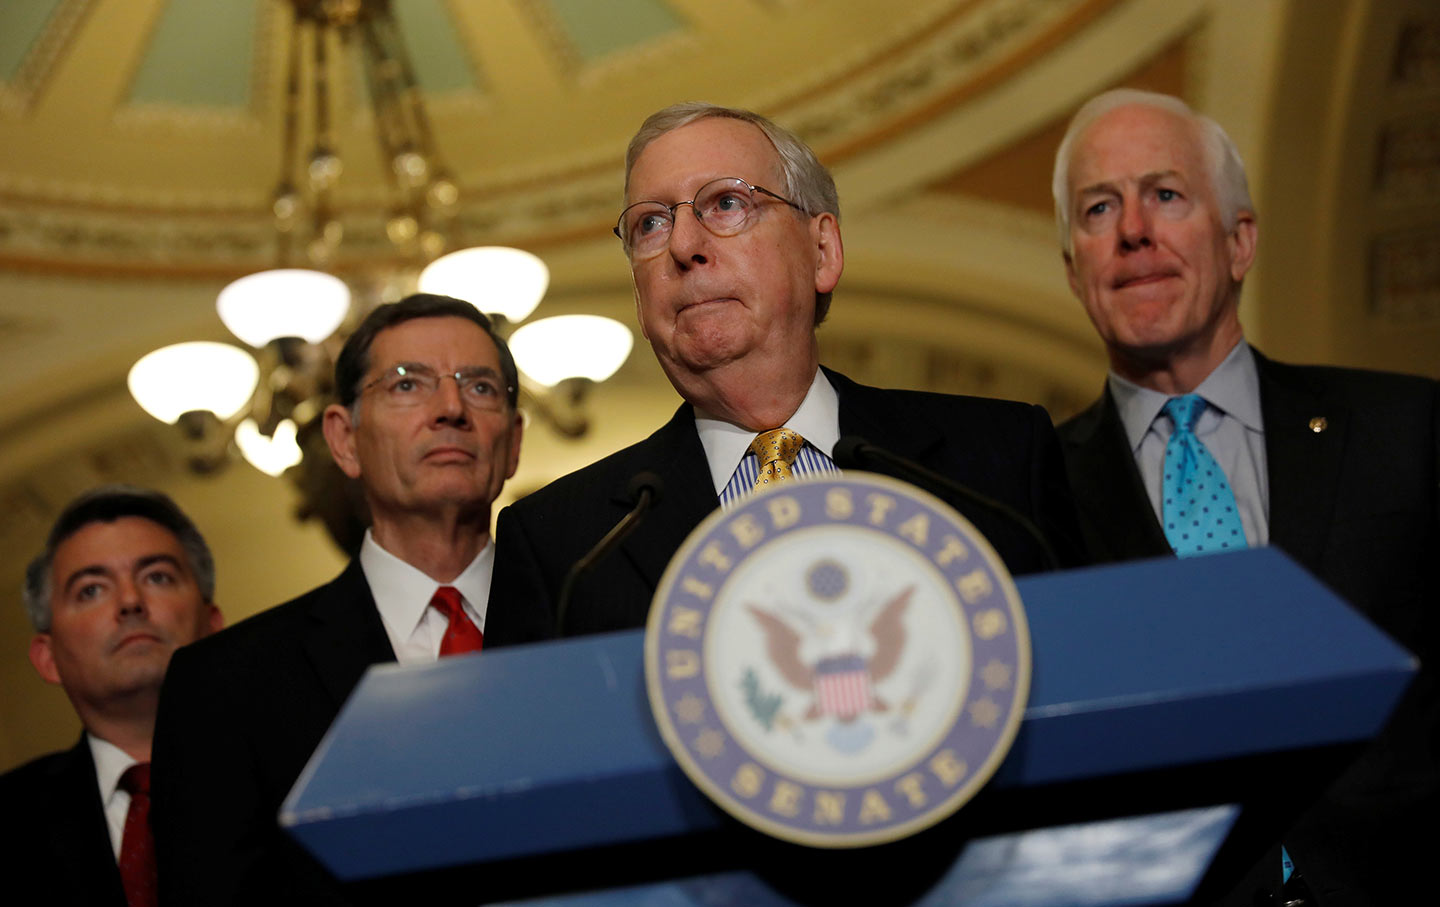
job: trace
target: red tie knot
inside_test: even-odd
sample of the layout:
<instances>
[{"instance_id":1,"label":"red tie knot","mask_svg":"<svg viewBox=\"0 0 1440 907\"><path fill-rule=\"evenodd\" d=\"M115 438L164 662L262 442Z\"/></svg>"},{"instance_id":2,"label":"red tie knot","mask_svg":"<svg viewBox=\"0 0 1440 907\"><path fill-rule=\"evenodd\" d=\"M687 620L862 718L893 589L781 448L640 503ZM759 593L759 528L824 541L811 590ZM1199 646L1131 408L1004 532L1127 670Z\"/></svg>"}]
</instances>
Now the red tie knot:
<instances>
[{"instance_id":1,"label":"red tie knot","mask_svg":"<svg viewBox=\"0 0 1440 907\"><path fill-rule=\"evenodd\" d=\"M122 774L119 783L119 787L131 795L140 794L148 795L150 790L150 762L141 762L133 765Z\"/></svg>"},{"instance_id":2,"label":"red tie knot","mask_svg":"<svg viewBox=\"0 0 1440 907\"><path fill-rule=\"evenodd\" d=\"M431 605L451 620L455 619L457 615L463 615L462 602L462 597L457 588L450 586L442 586L437 589L432 598Z\"/></svg>"}]
</instances>

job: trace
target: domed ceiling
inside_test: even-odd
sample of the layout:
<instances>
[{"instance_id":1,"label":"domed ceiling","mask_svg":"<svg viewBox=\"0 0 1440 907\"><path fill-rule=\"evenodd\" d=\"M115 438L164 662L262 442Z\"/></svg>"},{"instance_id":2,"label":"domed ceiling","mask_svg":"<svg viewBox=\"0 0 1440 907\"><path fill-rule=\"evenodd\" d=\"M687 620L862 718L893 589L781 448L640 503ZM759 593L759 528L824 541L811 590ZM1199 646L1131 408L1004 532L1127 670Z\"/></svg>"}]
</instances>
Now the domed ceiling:
<instances>
[{"instance_id":1,"label":"domed ceiling","mask_svg":"<svg viewBox=\"0 0 1440 907\"><path fill-rule=\"evenodd\" d=\"M1440 373L1440 20L1433 0L451 0L391 0L443 158L461 190L453 245L513 244L543 256L553 277L539 314L593 311L634 325L628 270L610 229L619 208L625 143L646 114L678 100L699 99L760 110L802 135L834 170L842 198L846 270L821 339L824 360L865 381L1036 400L1063 417L1099 390L1105 357L1065 284L1047 197L1051 157L1070 112L1093 93L1122 84L1173 92L1223 122L1245 155L1261 216L1260 265L1248 281L1242 311L1250 337L1279 357ZM221 563L221 589L231 621L325 579L338 561L315 526L295 528L290 491L239 462L216 476L189 475L171 429L145 417L123 388L129 364L153 347L189 338L232 341L214 314L214 296L228 280L275 262L270 204L280 175L291 13L289 0L30 0L0 3L0 395L0 584L14 585L58 506L96 481L129 480L168 489L211 536ZM395 292L404 261L384 236L390 201L359 67L333 46L336 145L345 165L334 192L345 234L333 267L371 299ZM591 395L592 433L575 443L532 423L510 496L648 434L678 402L642 343L621 372ZM0 703L0 727L53 729L0 739L0 764L65 741L42 716L66 710L58 696ZM0 616L0 681L8 691L37 685L20 655L26 630L17 610ZM302 0L341 6L363 0Z\"/></svg>"}]
</instances>

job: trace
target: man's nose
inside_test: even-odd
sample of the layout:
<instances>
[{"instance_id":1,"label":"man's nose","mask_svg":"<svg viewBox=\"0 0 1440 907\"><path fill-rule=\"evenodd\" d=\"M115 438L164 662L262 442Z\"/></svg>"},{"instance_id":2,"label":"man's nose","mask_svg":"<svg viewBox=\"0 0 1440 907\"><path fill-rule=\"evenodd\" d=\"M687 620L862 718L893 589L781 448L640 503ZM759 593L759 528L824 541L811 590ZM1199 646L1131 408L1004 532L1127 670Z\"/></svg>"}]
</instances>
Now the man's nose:
<instances>
[{"instance_id":1,"label":"man's nose","mask_svg":"<svg viewBox=\"0 0 1440 907\"><path fill-rule=\"evenodd\" d=\"M133 616L142 615L147 612L147 606L139 584L135 579L122 577L118 580L116 589L119 615L122 618Z\"/></svg>"},{"instance_id":2,"label":"man's nose","mask_svg":"<svg viewBox=\"0 0 1440 907\"><path fill-rule=\"evenodd\" d=\"M468 419L468 415L460 387L459 378L452 374L442 374L439 378L439 383L430 402L436 421L454 424L465 424Z\"/></svg>"},{"instance_id":3,"label":"man's nose","mask_svg":"<svg viewBox=\"0 0 1440 907\"><path fill-rule=\"evenodd\" d=\"M671 234L668 239L668 252L683 268L708 261L707 251L709 242L714 235L703 225L692 202L687 202L677 206L672 218ZM682 205L690 210L683 213L680 209Z\"/></svg>"},{"instance_id":4,"label":"man's nose","mask_svg":"<svg viewBox=\"0 0 1440 907\"><path fill-rule=\"evenodd\" d=\"M1153 245L1151 216L1144 205L1135 200L1125 202L1118 223L1119 238L1122 249L1136 250Z\"/></svg>"}]
</instances>

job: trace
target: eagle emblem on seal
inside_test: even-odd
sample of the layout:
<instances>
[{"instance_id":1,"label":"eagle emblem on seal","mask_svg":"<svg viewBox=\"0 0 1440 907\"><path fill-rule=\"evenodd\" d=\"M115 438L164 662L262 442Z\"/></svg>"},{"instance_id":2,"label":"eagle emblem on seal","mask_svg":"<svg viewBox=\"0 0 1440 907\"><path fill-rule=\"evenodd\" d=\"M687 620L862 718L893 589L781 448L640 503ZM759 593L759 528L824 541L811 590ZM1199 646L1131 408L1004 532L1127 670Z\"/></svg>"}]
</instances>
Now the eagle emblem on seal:
<instances>
[{"instance_id":1,"label":"eagle emblem on seal","mask_svg":"<svg viewBox=\"0 0 1440 907\"><path fill-rule=\"evenodd\" d=\"M910 584L883 601L842 601L849 586L847 570L834 560L821 560L808 570L806 584L813 600L806 606L780 604L767 609L753 603L745 606L763 632L767 659L778 675L797 693L808 697L808 703L792 721L806 724L829 717L840 725L851 725L867 714L889 712L892 706L879 693L877 687L894 673L901 662L908 636L903 618L916 587ZM835 748L848 751L864 747L874 734L869 728L836 728L825 736Z\"/></svg>"}]
</instances>

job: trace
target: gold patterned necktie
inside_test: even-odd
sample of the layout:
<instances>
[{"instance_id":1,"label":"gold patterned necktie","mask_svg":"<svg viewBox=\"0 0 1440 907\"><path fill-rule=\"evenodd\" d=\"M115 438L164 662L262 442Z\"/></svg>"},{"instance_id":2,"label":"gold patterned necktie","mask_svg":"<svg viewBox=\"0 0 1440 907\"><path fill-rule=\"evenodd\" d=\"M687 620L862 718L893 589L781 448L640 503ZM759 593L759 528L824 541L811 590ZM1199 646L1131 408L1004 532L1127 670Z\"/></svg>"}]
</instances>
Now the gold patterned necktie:
<instances>
[{"instance_id":1,"label":"gold patterned necktie","mask_svg":"<svg viewBox=\"0 0 1440 907\"><path fill-rule=\"evenodd\" d=\"M759 434L751 443L750 449L759 459L760 467L753 489L757 491L793 479L792 464L806 441L801 435L791 429L779 428Z\"/></svg>"}]
</instances>

